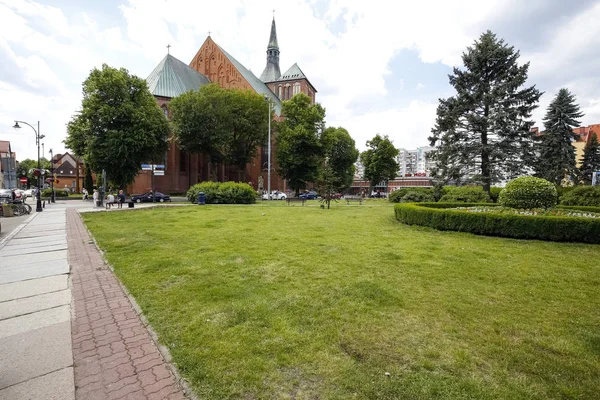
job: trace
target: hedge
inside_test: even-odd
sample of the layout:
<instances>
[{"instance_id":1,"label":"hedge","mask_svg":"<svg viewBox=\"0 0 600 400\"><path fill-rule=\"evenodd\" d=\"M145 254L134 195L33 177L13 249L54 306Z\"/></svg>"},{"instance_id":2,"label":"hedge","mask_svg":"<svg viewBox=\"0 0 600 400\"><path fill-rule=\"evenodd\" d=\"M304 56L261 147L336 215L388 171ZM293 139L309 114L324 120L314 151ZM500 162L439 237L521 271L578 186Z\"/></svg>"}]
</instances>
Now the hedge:
<instances>
[{"instance_id":1,"label":"hedge","mask_svg":"<svg viewBox=\"0 0 600 400\"><path fill-rule=\"evenodd\" d=\"M425 226L441 230L447 230L474 233L474 234L522 239L534 239L552 241L600 243L600 219L576 217L538 216L503 214L469 212L464 210L446 209L460 207L483 206L489 207L494 206L487 203L482 204L470 203L403 203L395 205L395 216L398 221L411 225Z\"/></svg>"},{"instance_id":2,"label":"hedge","mask_svg":"<svg viewBox=\"0 0 600 400\"><path fill-rule=\"evenodd\" d=\"M449 186L445 188L445 193L439 200L439 202L451 203L462 202L476 202L480 203L485 202L491 202L491 199L488 193L484 191L481 186L463 186L453 187Z\"/></svg>"},{"instance_id":3,"label":"hedge","mask_svg":"<svg viewBox=\"0 0 600 400\"><path fill-rule=\"evenodd\" d=\"M600 206L600 187L594 186L577 186L567 191L563 191L563 193L560 199L560 204L570 206L593 206L597 207Z\"/></svg>"},{"instance_id":4,"label":"hedge","mask_svg":"<svg viewBox=\"0 0 600 400\"><path fill-rule=\"evenodd\" d=\"M69 195L69 191L65 189L57 188L54 189L55 195L55 197L68 197ZM51 197L52 192L52 188L47 188L41 191L41 197Z\"/></svg>"},{"instance_id":5,"label":"hedge","mask_svg":"<svg viewBox=\"0 0 600 400\"><path fill-rule=\"evenodd\" d=\"M406 202L405 196L409 195L411 202L420 201L434 201L434 189L426 187L408 187L395 190L389 195L389 201L395 203ZM430 200L421 200L416 198L425 198Z\"/></svg>"},{"instance_id":6,"label":"hedge","mask_svg":"<svg viewBox=\"0 0 600 400\"><path fill-rule=\"evenodd\" d=\"M251 204L255 203L257 194L251 186L245 183L229 182L222 183L216 182L204 182L191 186L187 193L187 199L193 203L197 203L198 192L205 192L206 204Z\"/></svg>"}]
</instances>

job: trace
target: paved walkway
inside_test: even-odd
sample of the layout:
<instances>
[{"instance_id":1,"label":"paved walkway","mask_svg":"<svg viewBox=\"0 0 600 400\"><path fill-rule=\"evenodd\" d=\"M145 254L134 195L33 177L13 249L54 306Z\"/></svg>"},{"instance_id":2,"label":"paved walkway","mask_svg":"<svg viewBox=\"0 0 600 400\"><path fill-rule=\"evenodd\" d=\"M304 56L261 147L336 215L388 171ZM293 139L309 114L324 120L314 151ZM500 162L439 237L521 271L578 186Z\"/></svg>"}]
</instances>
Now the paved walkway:
<instances>
[{"instance_id":1,"label":"paved walkway","mask_svg":"<svg viewBox=\"0 0 600 400\"><path fill-rule=\"evenodd\" d=\"M184 394L116 278L104 263L100 254L92 242L75 208L57 203L43 212L34 214L25 224L16 228L0 246L0 400L43 399L185 399Z\"/></svg>"},{"instance_id":2,"label":"paved walkway","mask_svg":"<svg viewBox=\"0 0 600 400\"><path fill-rule=\"evenodd\" d=\"M0 400L32 399L75 399L71 334L71 292L68 281L69 266L67 260L66 215L64 207L53 207L32 215L26 223L14 229L1 245L0 252Z\"/></svg>"}]
</instances>

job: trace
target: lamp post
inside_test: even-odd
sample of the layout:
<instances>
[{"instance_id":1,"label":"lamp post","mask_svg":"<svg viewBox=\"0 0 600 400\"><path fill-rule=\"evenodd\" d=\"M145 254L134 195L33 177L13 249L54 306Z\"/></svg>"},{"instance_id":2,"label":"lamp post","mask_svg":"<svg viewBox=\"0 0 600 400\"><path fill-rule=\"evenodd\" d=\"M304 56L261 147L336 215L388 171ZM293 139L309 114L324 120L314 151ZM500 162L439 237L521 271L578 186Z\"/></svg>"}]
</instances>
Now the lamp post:
<instances>
[{"instance_id":1,"label":"lamp post","mask_svg":"<svg viewBox=\"0 0 600 400\"><path fill-rule=\"evenodd\" d=\"M268 155L267 168L268 172L267 187L267 194L268 192L267 199L272 201L271 194L271 129L272 107L272 103L270 99L265 95L265 99L268 103Z\"/></svg>"},{"instance_id":2,"label":"lamp post","mask_svg":"<svg viewBox=\"0 0 600 400\"><path fill-rule=\"evenodd\" d=\"M37 199L36 208L36 212L40 212L44 210L42 209L41 194L41 180L42 172L41 174L40 155L40 141L46 136L40 135L39 130L40 130L39 125L39 120L37 126L37 131L33 126L26 122L22 121L15 121L14 129L19 129L22 127L18 124L21 123L27 125L33 129L35 133L36 137L36 142L38 154L37 155L37 165L38 163L37 169L39 174L38 177L38 184L36 197Z\"/></svg>"},{"instance_id":3,"label":"lamp post","mask_svg":"<svg viewBox=\"0 0 600 400\"><path fill-rule=\"evenodd\" d=\"M51 157L51 165L50 169L51 177L51 191L52 189L51 196L51 203L55 203L54 183L54 175L53 156L53 150L49 148L49 152Z\"/></svg>"}]
</instances>

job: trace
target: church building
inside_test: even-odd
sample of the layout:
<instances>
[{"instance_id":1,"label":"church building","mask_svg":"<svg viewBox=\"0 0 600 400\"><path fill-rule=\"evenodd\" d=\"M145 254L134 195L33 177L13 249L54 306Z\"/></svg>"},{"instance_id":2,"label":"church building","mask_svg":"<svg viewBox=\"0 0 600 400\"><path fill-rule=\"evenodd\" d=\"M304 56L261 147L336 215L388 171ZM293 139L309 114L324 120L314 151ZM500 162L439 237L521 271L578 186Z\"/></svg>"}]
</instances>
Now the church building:
<instances>
[{"instance_id":1,"label":"church building","mask_svg":"<svg viewBox=\"0 0 600 400\"><path fill-rule=\"evenodd\" d=\"M227 89L252 90L272 102L276 120L281 118L281 102L301 92L306 94L315 102L316 90L296 63L281 75L279 63L279 49L275 22L273 18L267 51L267 61L265 69L259 78L215 42L209 35L188 65L169 54L164 57L147 78L148 87L166 116L169 117L169 103L172 98L210 83L215 83ZM215 166L210 164L207 157L201 154L190 154L180 150L174 140L169 140L169 148L164 161L164 175L155 177L155 190L165 193L185 193L192 185L204 181L233 181L238 179L238 170L236 166L222 165ZM259 189L259 177L262 175L266 191L267 169L267 143L265 143L253 161L246 166L245 182L251 184L255 190ZM151 171L141 171L134 183L128 187L128 192L135 194L151 190ZM285 191L286 187L284 180L278 175L274 147L272 145L271 163L271 189ZM271 135L272 144L276 141Z\"/></svg>"}]
</instances>

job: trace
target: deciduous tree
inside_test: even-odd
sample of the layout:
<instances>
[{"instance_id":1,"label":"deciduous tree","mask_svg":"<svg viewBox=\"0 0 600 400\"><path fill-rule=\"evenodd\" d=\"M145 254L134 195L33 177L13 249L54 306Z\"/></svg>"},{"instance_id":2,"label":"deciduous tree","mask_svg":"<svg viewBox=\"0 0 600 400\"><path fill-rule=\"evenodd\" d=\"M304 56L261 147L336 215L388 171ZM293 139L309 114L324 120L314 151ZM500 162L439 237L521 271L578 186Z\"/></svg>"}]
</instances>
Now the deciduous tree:
<instances>
[{"instance_id":1,"label":"deciduous tree","mask_svg":"<svg viewBox=\"0 0 600 400\"><path fill-rule=\"evenodd\" d=\"M375 137L366 143L368 149L360 154L360 160L364 168L364 178L369 181L369 195L372 191L374 186L381 182L386 182L395 178L399 170L399 165L396 159L399 152L394 146L387 136L382 137L378 133Z\"/></svg>"},{"instance_id":2,"label":"deciduous tree","mask_svg":"<svg viewBox=\"0 0 600 400\"><path fill-rule=\"evenodd\" d=\"M306 188L307 183L315 181L318 177L323 161L323 147L320 140L320 135L324 127L325 109L319 104L311 104L311 99L306 95L301 93L294 96L291 100L283 102L282 113L285 119L279 126L279 131L277 138L276 156L279 166L279 171L282 177L288 180L290 187L298 194L300 190Z\"/></svg>"},{"instance_id":3,"label":"deciduous tree","mask_svg":"<svg viewBox=\"0 0 600 400\"><path fill-rule=\"evenodd\" d=\"M83 97L81 110L68 122L65 144L76 155L84 159L86 166L97 172L105 170L110 180L122 186L132 183L139 172L142 163L162 159L167 149L168 123L163 113L157 105L156 100L149 91L145 80L130 74L127 70L113 68L104 64L101 69L94 69L83 83Z\"/></svg>"},{"instance_id":4,"label":"deciduous tree","mask_svg":"<svg viewBox=\"0 0 600 400\"><path fill-rule=\"evenodd\" d=\"M436 122L429 139L431 145L438 147L431 155L436 162L433 173L442 180L464 180L467 176L480 174L483 187L488 193L492 183L518 176L533 165L535 161L534 145L535 135L531 131L534 122L530 120L532 112L537 106L541 93L533 86L525 87L529 63L520 66L517 62L520 56L519 52L488 30L462 55L464 69L455 68L449 78L450 83L456 91L456 95L439 101Z\"/></svg>"},{"instance_id":5,"label":"deciduous tree","mask_svg":"<svg viewBox=\"0 0 600 400\"><path fill-rule=\"evenodd\" d=\"M331 170L335 190L342 192L348 189L352 184L354 177L355 169L354 165L359 157L359 153L355 146L355 141L352 139L347 130L341 127L335 128L332 127L325 129L321 136L321 141L327 163Z\"/></svg>"}]
</instances>

